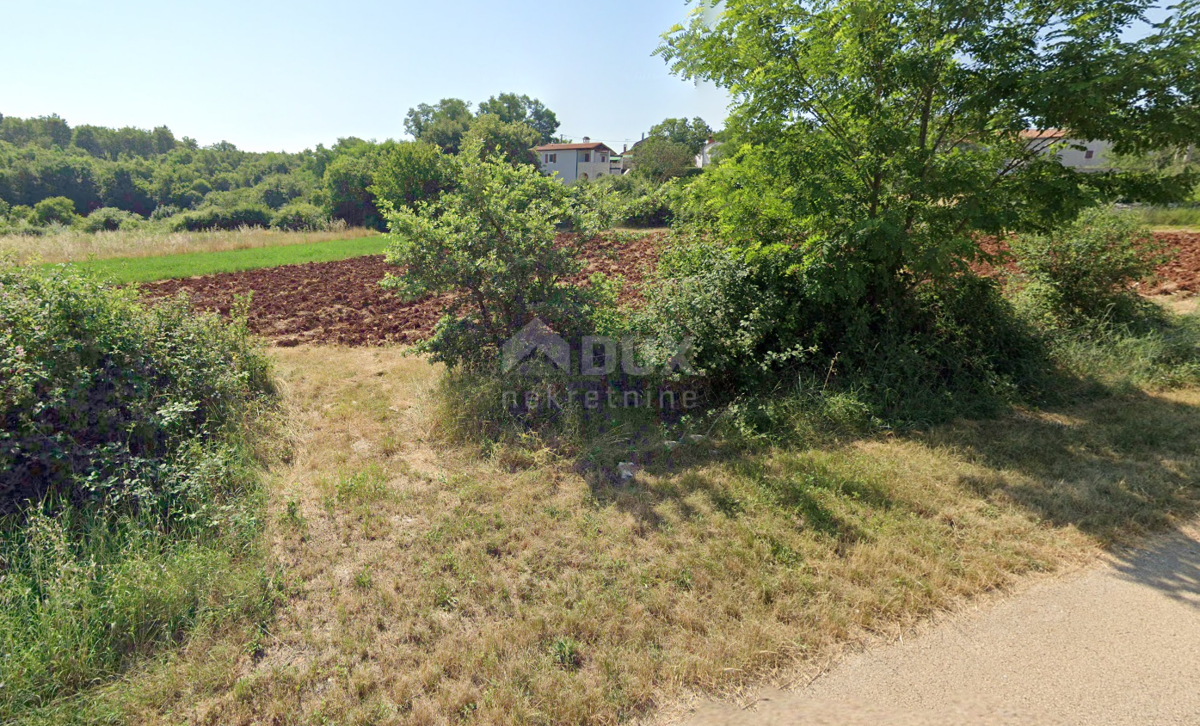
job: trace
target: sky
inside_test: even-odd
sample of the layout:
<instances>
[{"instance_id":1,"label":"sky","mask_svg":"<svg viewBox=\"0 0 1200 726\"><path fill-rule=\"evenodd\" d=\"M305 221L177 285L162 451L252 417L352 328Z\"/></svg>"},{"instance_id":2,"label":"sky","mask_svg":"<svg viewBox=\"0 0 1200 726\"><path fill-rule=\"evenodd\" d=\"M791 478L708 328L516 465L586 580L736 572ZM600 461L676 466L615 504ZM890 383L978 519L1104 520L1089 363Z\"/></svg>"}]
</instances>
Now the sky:
<instances>
[{"instance_id":1,"label":"sky","mask_svg":"<svg viewBox=\"0 0 1200 726\"><path fill-rule=\"evenodd\" d=\"M0 114L22 117L58 114L70 123L149 128L166 124L178 138L189 136L205 145L224 140L250 151L296 151L350 136L368 139L406 138L402 122L409 107L454 96L477 103L503 91L537 97L558 115L561 134L578 141L585 135L619 150L666 117L700 116L716 129L723 126L728 99L722 90L673 77L662 59L652 56L663 32L686 19L690 8L683 0L511 0L496 2L477 0L343 0L339 2L239 0L199 2L0 0L5 29L0 55Z\"/></svg>"}]
</instances>

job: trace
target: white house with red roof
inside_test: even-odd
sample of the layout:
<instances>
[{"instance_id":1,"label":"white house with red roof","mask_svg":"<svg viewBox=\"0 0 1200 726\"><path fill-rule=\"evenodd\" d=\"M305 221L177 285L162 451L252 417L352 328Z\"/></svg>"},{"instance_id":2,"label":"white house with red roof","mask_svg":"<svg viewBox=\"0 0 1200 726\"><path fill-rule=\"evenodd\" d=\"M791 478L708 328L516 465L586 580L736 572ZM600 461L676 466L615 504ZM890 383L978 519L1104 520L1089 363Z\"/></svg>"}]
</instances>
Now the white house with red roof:
<instances>
[{"instance_id":1,"label":"white house with red roof","mask_svg":"<svg viewBox=\"0 0 1200 726\"><path fill-rule=\"evenodd\" d=\"M534 151L538 154L541 170L545 173L556 176L562 183L570 184L579 179L590 180L615 173L612 159L618 154L603 143L593 142L585 136L582 143L548 144L536 147Z\"/></svg>"},{"instance_id":2,"label":"white house with red roof","mask_svg":"<svg viewBox=\"0 0 1200 726\"><path fill-rule=\"evenodd\" d=\"M1085 140L1073 138L1064 130L1051 128L1040 130L1028 130L1021 132L1021 136L1030 148L1045 154L1055 153L1063 166L1082 171L1104 171L1110 169L1110 164L1106 156L1112 144L1101 140Z\"/></svg>"}]
</instances>

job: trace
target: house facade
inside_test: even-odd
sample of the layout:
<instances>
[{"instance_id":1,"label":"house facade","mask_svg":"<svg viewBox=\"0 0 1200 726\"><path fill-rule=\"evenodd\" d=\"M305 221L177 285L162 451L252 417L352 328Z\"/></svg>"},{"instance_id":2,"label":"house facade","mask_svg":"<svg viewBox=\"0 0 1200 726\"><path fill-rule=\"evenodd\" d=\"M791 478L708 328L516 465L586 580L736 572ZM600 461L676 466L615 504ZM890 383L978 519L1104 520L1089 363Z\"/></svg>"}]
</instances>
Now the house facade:
<instances>
[{"instance_id":1,"label":"house facade","mask_svg":"<svg viewBox=\"0 0 1200 726\"><path fill-rule=\"evenodd\" d=\"M1111 168L1106 156L1112 146L1108 141L1071 139L1065 131L1059 129L1025 130L1021 135L1029 147L1047 154L1055 152L1063 166L1082 171L1105 171Z\"/></svg>"},{"instance_id":2,"label":"house facade","mask_svg":"<svg viewBox=\"0 0 1200 726\"><path fill-rule=\"evenodd\" d=\"M695 156L695 163L698 168L705 168L713 163L716 150L723 145L723 142L715 140L711 135L701 149L700 153Z\"/></svg>"},{"instance_id":3,"label":"house facade","mask_svg":"<svg viewBox=\"0 0 1200 726\"><path fill-rule=\"evenodd\" d=\"M591 141L585 136L582 143L550 144L535 147L541 169L544 173L554 176L564 183L569 184L581 179L590 180L613 174L615 169L620 168L611 161L617 154L605 144Z\"/></svg>"}]
</instances>

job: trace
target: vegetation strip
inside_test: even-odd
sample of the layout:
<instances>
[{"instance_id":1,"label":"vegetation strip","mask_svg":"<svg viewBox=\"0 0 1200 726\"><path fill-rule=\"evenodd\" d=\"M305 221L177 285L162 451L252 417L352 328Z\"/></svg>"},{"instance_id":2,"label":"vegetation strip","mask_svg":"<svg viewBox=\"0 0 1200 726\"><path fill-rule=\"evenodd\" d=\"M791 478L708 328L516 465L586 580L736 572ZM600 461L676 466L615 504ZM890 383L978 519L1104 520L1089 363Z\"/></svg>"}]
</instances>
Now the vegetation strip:
<instances>
[{"instance_id":1,"label":"vegetation strip","mask_svg":"<svg viewBox=\"0 0 1200 726\"><path fill-rule=\"evenodd\" d=\"M157 257L121 258L71 263L77 268L118 284L173 279L308 263L334 261L369 255L381 255L386 249L386 238L378 236L354 239L329 241L306 244L183 254Z\"/></svg>"}]
</instances>

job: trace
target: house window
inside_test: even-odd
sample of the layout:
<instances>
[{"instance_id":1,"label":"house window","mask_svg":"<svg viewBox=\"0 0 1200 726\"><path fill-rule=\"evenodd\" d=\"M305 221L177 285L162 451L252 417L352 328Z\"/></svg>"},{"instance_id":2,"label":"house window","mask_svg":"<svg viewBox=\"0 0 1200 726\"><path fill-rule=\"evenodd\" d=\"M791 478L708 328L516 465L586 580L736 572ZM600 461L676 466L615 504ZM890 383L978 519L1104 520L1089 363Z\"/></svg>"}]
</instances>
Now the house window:
<instances>
[{"instance_id":1,"label":"house window","mask_svg":"<svg viewBox=\"0 0 1200 726\"><path fill-rule=\"evenodd\" d=\"M588 164L591 160L591 156L590 152L584 152L583 157L583 162Z\"/></svg>"},{"instance_id":2,"label":"house window","mask_svg":"<svg viewBox=\"0 0 1200 726\"><path fill-rule=\"evenodd\" d=\"M1089 159L1089 160L1094 158L1094 150L1090 149L1088 149L1085 153L1084 159Z\"/></svg>"},{"instance_id":3,"label":"house window","mask_svg":"<svg viewBox=\"0 0 1200 726\"><path fill-rule=\"evenodd\" d=\"M604 163L608 161L605 155L601 154L600 154L598 158L599 163Z\"/></svg>"},{"instance_id":4,"label":"house window","mask_svg":"<svg viewBox=\"0 0 1200 726\"><path fill-rule=\"evenodd\" d=\"M550 163L556 163L557 161L557 154L548 154L547 157L547 162Z\"/></svg>"}]
</instances>

